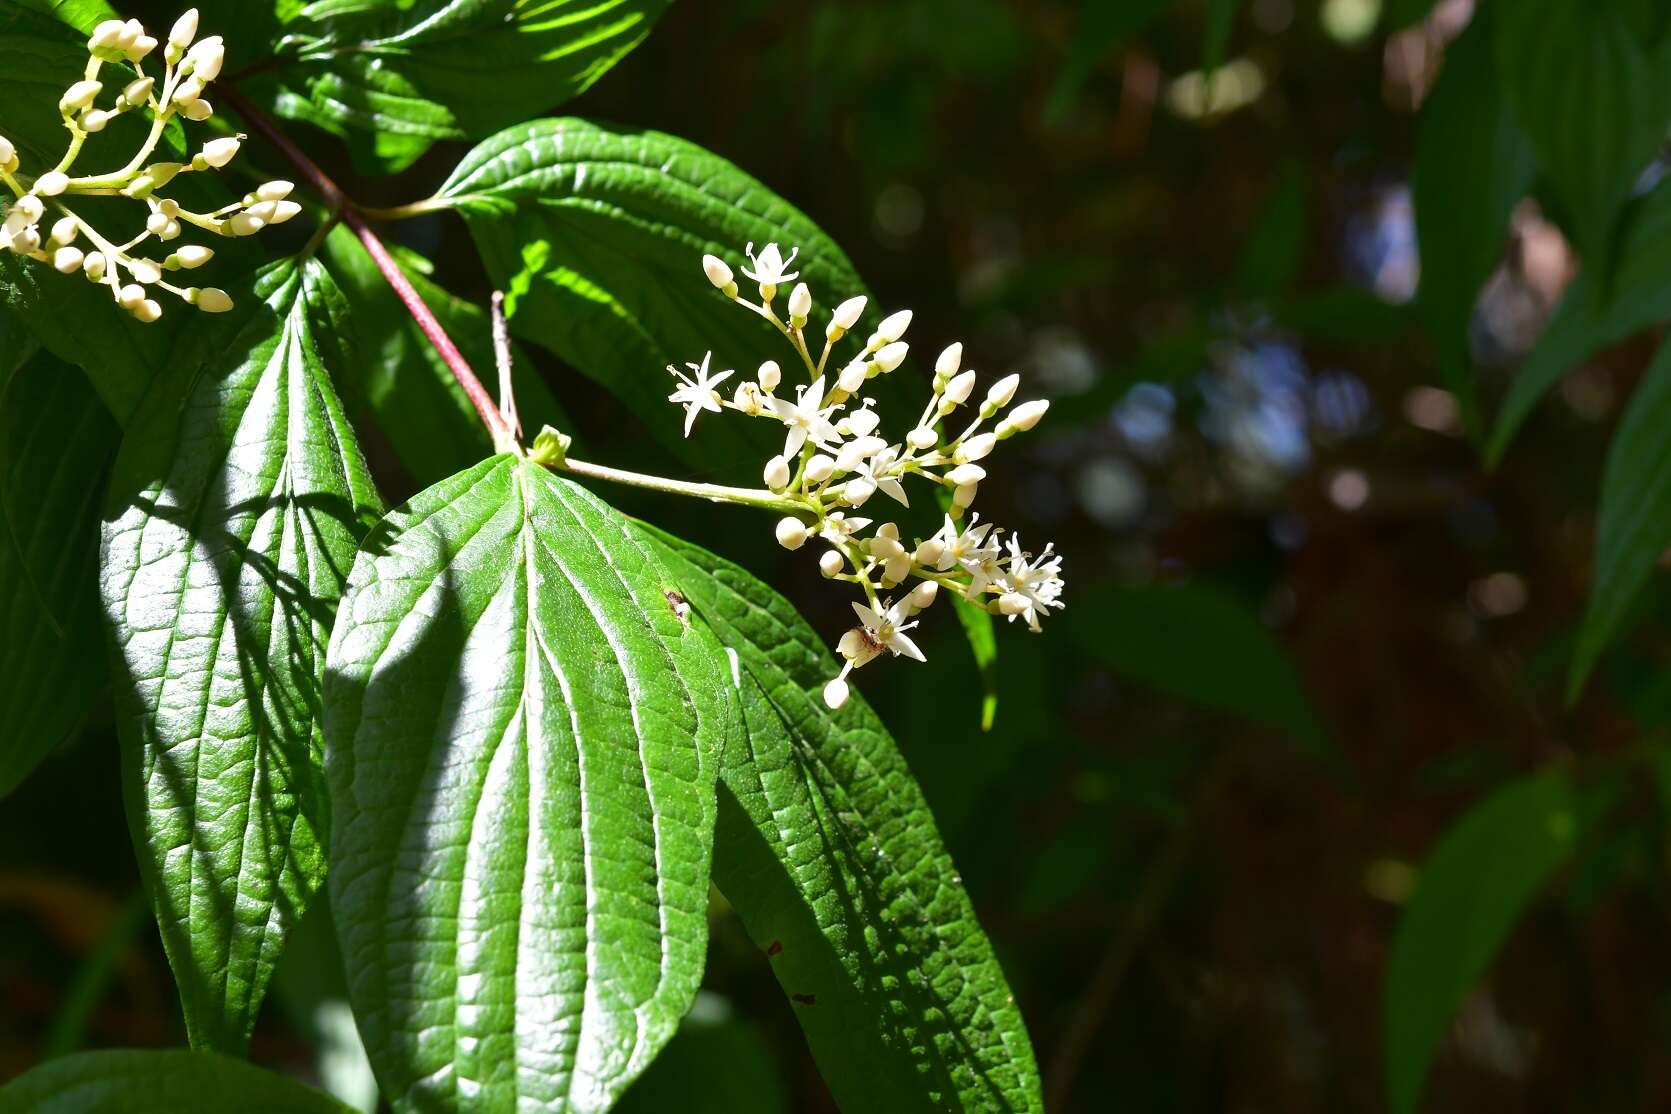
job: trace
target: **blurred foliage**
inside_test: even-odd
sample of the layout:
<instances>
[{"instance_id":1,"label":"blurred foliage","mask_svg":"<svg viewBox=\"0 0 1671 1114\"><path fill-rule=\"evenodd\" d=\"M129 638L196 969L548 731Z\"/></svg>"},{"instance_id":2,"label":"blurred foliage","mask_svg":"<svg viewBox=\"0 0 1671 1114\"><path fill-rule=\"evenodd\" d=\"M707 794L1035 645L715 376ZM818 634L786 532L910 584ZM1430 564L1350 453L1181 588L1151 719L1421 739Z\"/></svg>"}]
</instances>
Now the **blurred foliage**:
<instances>
[{"instance_id":1,"label":"blurred foliage","mask_svg":"<svg viewBox=\"0 0 1671 1114\"><path fill-rule=\"evenodd\" d=\"M1671 1107L1671 963L1663 946L1671 803L1671 601L1656 565L1670 540L1658 375L1635 394L1671 300L1665 240L1666 22L1654 3L1437 0L826 0L800 5L684 2L671 6L639 49L564 111L686 137L753 174L828 232L885 307L912 306L919 344L962 337L981 371L1025 370L1056 397L1047 434L988 482L997 519L1058 537L1071 579L1063 638L1032 639L998 628L996 722L983 734L980 689L955 624L927 633L928 661L862 679L922 786L1020 1001L1059 1110L1430 1110L1647 1110ZM101 707L0 811L0 1078L25 1070L52 1048L177 1044L183 1031L154 929L123 943L138 875L125 844L108 709ZM720 1110L831 1109L790 1011L734 913L716 902L706 994L661 1062L628 1094L624 1109L665 1109L660 1096L712 1089ZM777 550L746 513L610 491L621 507L737 560L782 589L822 629L841 620L814 573ZM677 417L650 435L572 368L536 352L528 360L599 460L658 464ZM452 296L484 306L489 286L461 221L437 214L390 226ZM346 147L316 153L358 198L395 205L432 194L467 147L444 138L397 177L361 176ZM415 379L439 430L462 414L415 342L342 391L373 411ZM252 1058L317 1083L324 1040L316 1022L275 1001L255 1029ZM420 485L423 447L367 443L391 502ZM735 477L752 456L715 453L699 463L704 478ZM1580 647L1594 675L1568 706L1566 682ZM1606 607L1608 641L1581 627L1587 607ZM1492 467L1469 437L1489 428Z\"/></svg>"}]
</instances>

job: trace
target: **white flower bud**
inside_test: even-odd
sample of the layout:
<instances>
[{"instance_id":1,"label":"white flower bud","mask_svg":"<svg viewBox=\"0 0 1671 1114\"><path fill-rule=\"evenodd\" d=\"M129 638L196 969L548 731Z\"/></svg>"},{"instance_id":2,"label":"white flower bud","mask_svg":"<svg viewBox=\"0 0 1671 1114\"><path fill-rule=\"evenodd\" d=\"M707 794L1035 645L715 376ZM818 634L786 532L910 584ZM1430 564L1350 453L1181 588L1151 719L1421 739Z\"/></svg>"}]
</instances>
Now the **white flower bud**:
<instances>
[{"instance_id":1,"label":"white flower bud","mask_svg":"<svg viewBox=\"0 0 1671 1114\"><path fill-rule=\"evenodd\" d=\"M28 194L18 200L12 208L12 213L19 216L26 224L33 224L39 221L44 213L44 205L35 194Z\"/></svg>"},{"instance_id":2,"label":"white flower bud","mask_svg":"<svg viewBox=\"0 0 1671 1114\"><path fill-rule=\"evenodd\" d=\"M15 147L11 141L3 136L0 136L0 169L9 172L17 170L18 162Z\"/></svg>"},{"instance_id":3,"label":"white flower bud","mask_svg":"<svg viewBox=\"0 0 1671 1114\"><path fill-rule=\"evenodd\" d=\"M808 535L807 527L798 519L793 517L785 517L778 522L775 529L776 539L780 545L789 550L798 550L806 542Z\"/></svg>"},{"instance_id":4,"label":"white flower bud","mask_svg":"<svg viewBox=\"0 0 1671 1114\"><path fill-rule=\"evenodd\" d=\"M960 367L963 353L963 346L961 342L954 342L942 351L936 361L935 370L937 376L943 379L948 379L957 373Z\"/></svg>"},{"instance_id":5,"label":"white flower bud","mask_svg":"<svg viewBox=\"0 0 1671 1114\"><path fill-rule=\"evenodd\" d=\"M946 474L947 479L959 487L978 483L986 477L987 473L979 464L965 463L954 468Z\"/></svg>"},{"instance_id":6,"label":"white flower bud","mask_svg":"<svg viewBox=\"0 0 1671 1114\"><path fill-rule=\"evenodd\" d=\"M968 438L959 449L956 455L959 460L966 462L980 461L992 452L997 442L996 433L987 432Z\"/></svg>"},{"instance_id":7,"label":"white flower bud","mask_svg":"<svg viewBox=\"0 0 1671 1114\"><path fill-rule=\"evenodd\" d=\"M56 221L51 227L49 241L54 246L60 247L70 245L77 239L79 228L76 218L65 216Z\"/></svg>"},{"instance_id":8,"label":"white flower bud","mask_svg":"<svg viewBox=\"0 0 1671 1114\"><path fill-rule=\"evenodd\" d=\"M792 323L798 326L804 325L812 307L812 299L808 285L802 281L794 287L789 298L788 308Z\"/></svg>"},{"instance_id":9,"label":"white flower bud","mask_svg":"<svg viewBox=\"0 0 1671 1114\"><path fill-rule=\"evenodd\" d=\"M915 450L922 451L932 448L938 443L938 435L934 429L927 427L917 427L909 432L906 439L909 446Z\"/></svg>"},{"instance_id":10,"label":"white flower bud","mask_svg":"<svg viewBox=\"0 0 1671 1114\"><path fill-rule=\"evenodd\" d=\"M189 299L201 310L210 313L221 313L226 312L233 308L233 303L230 297L223 291L217 288L204 288L187 293L196 295Z\"/></svg>"},{"instance_id":11,"label":"white flower bud","mask_svg":"<svg viewBox=\"0 0 1671 1114\"><path fill-rule=\"evenodd\" d=\"M890 373L902 364L909 350L909 345L901 340L887 344L874 354L874 361L883 373Z\"/></svg>"},{"instance_id":12,"label":"white flower bud","mask_svg":"<svg viewBox=\"0 0 1671 1114\"><path fill-rule=\"evenodd\" d=\"M135 281L142 284L153 284L159 281L162 275L161 265L149 259L139 258L129 261L129 269Z\"/></svg>"},{"instance_id":13,"label":"white flower bud","mask_svg":"<svg viewBox=\"0 0 1671 1114\"><path fill-rule=\"evenodd\" d=\"M839 305L832 316L831 327L842 332L850 330L857 322L862 315L867 303L866 296L856 296L846 300Z\"/></svg>"},{"instance_id":14,"label":"white flower bud","mask_svg":"<svg viewBox=\"0 0 1671 1114\"><path fill-rule=\"evenodd\" d=\"M96 26L89 39L89 48L95 50L118 50L124 47L123 35L124 31L124 21L112 19L103 21Z\"/></svg>"},{"instance_id":15,"label":"white flower bud","mask_svg":"<svg viewBox=\"0 0 1671 1114\"><path fill-rule=\"evenodd\" d=\"M897 541L900 536L897 522L886 522L879 526L875 532L877 537L892 539Z\"/></svg>"},{"instance_id":16,"label":"white flower bud","mask_svg":"<svg viewBox=\"0 0 1671 1114\"><path fill-rule=\"evenodd\" d=\"M781 383L781 367L774 361L768 360L760 365L757 375L759 385L763 391L770 393Z\"/></svg>"},{"instance_id":17,"label":"white flower bud","mask_svg":"<svg viewBox=\"0 0 1671 1114\"><path fill-rule=\"evenodd\" d=\"M1046 400L1034 400L1019 405L1012 410L1001 425L998 434L1001 439L1009 432L1024 432L1032 429L1048 410L1050 403Z\"/></svg>"},{"instance_id":18,"label":"white flower bud","mask_svg":"<svg viewBox=\"0 0 1671 1114\"><path fill-rule=\"evenodd\" d=\"M919 611L928 608L937 598L939 584L934 581L921 581L912 591L909 598L911 605Z\"/></svg>"},{"instance_id":19,"label":"white flower bud","mask_svg":"<svg viewBox=\"0 0 1671 1114\"><path fill-rule=\"evenodd\" d=\"M117 297L119 304L127 309L132 310L139 306L145 299L146 295L143 287L136 284L130 284L122 287L119 291Z\"/></svg>"},{"instance_id":20,"label":"white flower bud","mask_svg":"<svg viewBox=\"0 0 1671 1114\"><path fill-rule=\"evenodd\" d=\"M67 175L59 171L54 170L41 174L36 180L34 186L34 192L42 196L52 197L62 194L68 186L69 180Z\"/></svg>"},{"instance_id":21,"label":"white flower bud","mask_svg":"<svg viewBox=\"0 0 1671 1114\"><path fill-rule=\"evenodd\" d=\"M208 120L213 114L213 107L208 100L194 98L180 103L180 111L189 121L200 122Z\"/></svg>"},{"instance_id":22,"label":"white flower bud","mask_svg":"<svg viewBox=\"0 0 1671 1114\"><path fill-rule=\"evenodd\" d=\"M823 697L826 704L831 710L837 710L844 706L850 696L850 685L842 678L838 677L830 681L823 690Z\"/></svg>"},{"instance_id":23,"label":"white flower bud","mask_svg":"<svg viewBox=\"0 0 1671 1114\"><path fill-rule=\"evenodd\" d=\"M162 230L158 235L159 239L165 242L174 240L180 236L182 229L180 223L176 220L170 219Z\"/></svg>"},{"instance_id":24,"label":"white flower bud","mask_svg":"<svg viewBox=\"0 0 1671 1114\"><path fill-rule=\"evenodd\" d=\"M264 202L260 204L273 206L270 223L275 225L285 223L300 213L302 208L299 203L286 200Z\"/></svg>"},{"instance_id":25,"label":"white flower bud","mask_svg":"<svg viewBox=\"0 0 1671 1114\"><path fill-rule=\"evenodd\" d=\"M285 180L274 180L261 185L255 192L256 199L263 201L282 201L288 198L295 186L292 182Z\"/></svg>"},{"instance_id":26,"label":"white flower bud","mask_svg":"<svg viewBox=\"0 0 1671 1114\"><path fill-rule=\"evenodd\" d=\"M85 275L92 281L99 281L104 276L106 264L104 255L99 252L89 252L83 259L82 268Z\"/></svg>"},{"instance_id":27,"label":"white flower bud","mask_svg":"<svg viewBox=\"0 0 1671 1114\"><path fill-rule=\"evenodd\" d=\"M912 567L911 562L908 556L902 554L888 559L884 564L883 573L884 586L889 587L901 583L910 576Z\"/></svg>"},{"instance_id":28,"label":"white flower bud","mask_svg":"<svg viewBox=\"0 0 1671 1114\"><path fill-rule=\"evenodd\" d=\"M193 77L182 80L176 87L173 96L173 100L182 106L200 99L205 89L204 81Z\"/></svg>"},{"instance_id":29,"label":"white flower bud","mask_svg":"<svg viewBox=\"0 0 1671 1114\"><path fill-rule=\"evenodd\" d=\"M193 77L204 84L214 81L218 76L223 66L225 53L222 39L217 35L202 40L192 47L185 60L192 66L191 72Z\"/></svg>"},{"instance_id":30,"label":"white flower bud","mask_svg":"<svg viewBox=\"0 0 1671 1114\"><path fill-rule=\"evenodd\" d=\"M172 220L159 211L151 213L147 219L146 226L148 232L159 237L166 231Z\"/></svg>"},{"instance_id":31,"label":"white flower bud","mask_svg":"<svg viewBox=\"0 0 1671 1114\"><path fill-rule=\"evenodd\" d=\"M832 578L841 574L846 566L845 560L841 553L833 549L827 551L820 557L819 566L821 574L827 578Z\"/></svg>"},{"instance_id":32,"label":"white flower bud","mask_svg":"<svg viewBox=\"0 0 1671 1114\"><path fill-rule=\"evenodd\" d=\"M73 113L89 107L103 88L102 82L94 80L84 80L73 83L60 100L60 111L67 113Z\"/></svg>"},{"instance_id":33,"label":"white flower bud","mask_svg":"<svg viewBox=\"0 0 1671 1114\"><path fill-rule=\"evenodd\" d=\"M856 361L843 368L838 377L837 382L839 389L850 394L855 393L861 389L867 377L867 367L864 363Z\"/></svg>"},{"instance_id":34,"label":"white flower bud","mask_svg":"<svg viewBox=\"0 0 1671 1114\"><path fill-rule=\"evenodd\" d=\"M12 251L21 254L31 254L41 249L41 237L39 231L35 226L31 225L23 228L11 235L10 244Z\"/></svg>"},{"instance_id":35,"label":"white flower bud","mask_svg":"<svg viewBox=\"0 0 1671 1114\"><path fill-rule=\"evenodd\" d=\"M203 146L201 154L205 162L217 169L225 167L237 154L242 142L236 137L222 137L210 141Z\"/></svg>"},{"instance_id":36,"label":"white flower bud","mask_svg":"<svg viewBox=\"0 0 1671 1114\"><path fill-rule=\"evenodd\" d=\"M705 274L713 286L732 297L735 292L735 282L732 270L724 261L715 256L705 254L702 261Z\"/></svg>"},{"instance_id":37,"label":"white flower bud","mask_svg":"<svg viewBox=\"0 0 1671 1114\"><path fill-rule=\"evenodd\" d=\"M944 395L944 400L954 406L963 404L969 397L973 389L976 377L974 371L967 371L953 377L948 383Z\"/></svg>"},{"instance_id":38,"label":"white flower bud","mask_svg":"<svg viewBox=\"0 0 1671 1114\"><path fill-rule=\"evenodd\" d=\"M170 219L174 219L179 215L180 209L178 202L173 199L166 198L157 200L157 210Z\"/></svg>"},{"instance_id":39,"label":"white flower bud","mask_svg":"<svg viewBox=\"0 0 1671 1114\"><path fill-rule=\"evenodd\" d=\"M990 388L986 397L985 407L993 411L1006 405L1012 400L1020 383L1020 375L1012 373L999 380Z\"/></svg>"},{"instance_id":40,"label":"white flower bud","mask_svg":"<svg viewBox=\"0 0 1671 1114\"><path fill-rule=\"evenodd\" d=\"M131 310L134 317L143 323L152 323L159 319L162 314L162 309L159 303L152 299L145 299Z\"/></svg>"},{"instance_id":41,"label":"white flower bud","mask_svg":"<svg viewBox=\"0 0 1671 1114\"><path fill-rule=\"evenodd\" d=\"M197 34L199 22L198 9L192 8L180 15L171 28L168 38L169 44L178 49L183 49L191 45Z\"/></svg>"},{"instance_id":42,"label":"white flower bud","mask_svg":"<svg viewBox=\"0 0 1671 1114\"><path fill-rule=\"evenodd\" d=\"M226 221L226 229L232 235L238 237L250 236L255 234L265 227L266 222L258 216L249 212L241 212L233 215Z\"/></svg>"},{"instance_id":43,"label":"white flower bud","mask_svg":"<svg viewBox=\"0 0 1671 1114\"><path fill-rule=\"evenodd\" d=\"M113 114L107 111L94 109L84 113L80 120L81 129L90 134L100 133L107 125Z\"/></svg>"},{"instance_id":44,"label":"white flower bud","mask_svg":"<svg viewBox=\"0 0 1671 1114\"><path fill-rule=\"evenodd\" d=\"M158 45L158 40L151 36L142 34L135 38L127 48L125 52L128 61L137 65L153 51Z\"/></svg>"},{"instance_id":45,"label":"white flower bud","mask_svg":"<svg viewBox=\"0 0 1671 1114\"><path fill-rule=\"evenodd\" d=\"M913 318L912 310L905 309L888 316L878 326L871 339L871 347L878 348L899 340L907 330Z\"/></svg>"},{"instance_id":46,"label":"white flower bud","mask_svg":"<svg viewBox=\"0 0 1671 1114\"><path fill-rule=\"evenodd\" d=\"M872 556L885 560L900 556L906 552L897 537L879 536L871 538L868 544L868 551Z\"/></svg>"},{"instance_id":47,"label":"white flower bud","mask_svg":"<svg viewBox=\"0 0 1671 1114\"><path fill-rule=\"evenodd\" d=\"M129 83L122 92L120 99L128 105L135 106L146 103L155 85L154 79L148 76L144 76Z\"/></svg>"},{"instance_id":48,"label":"white flower bud","mask_svg":"<svg viewBox=\"0 0 1671 1114\"><path fill-rule=\"evenodd\" d=\"M849 481L845 486L843 492L843 498L849 504L855 507L861 506L876 492L876 485L873 481L861 477Z\"/></svg>"},{"instance_id":49,"label":"white flower bud","mask_svg":"<svg viewBox=\"0 0 1671 1114\"><path fill-rule=\"evenodd\" d=\"M944 543L936 539L931 538L922 542L915 551L915 560L919 565L928 566L937 565L945 551Z\"/></svg>"},{"instance_id":50,"label":"white flower bud","mask_svg":"<svg viewBox=\"0 0 1671 1114\"><path fill-rule=\"evenodd\" d=\"M952 502L956 508L966 508L974 502L977 496L978 484L971 483L957 487L953 493Z\"/></svg>"},{"instance_id":51,"label":"white flower bud","mask_svg":"<svg viewBox=\"0 0 1671 1114\"><path fill-rule=\"evenodd\" d=\"M74 246L65 246L57 249L53 256L52 263L57 270L65 274L72 274L81 269L84 259L82 251Z\"/></svg>"},{"instance_id":52,"label":"white flower bud","mask_svg":"<svg viewBox=\"0 0 1671 1114\"><path fill-rule=\"evenodd\" d=\"M130 48L146 33L143 25L136 19L130 18L123 23L119 42L124 51Z\"/></svg>"},{"instance_id":53,"label":"white flower bud","mask_svg":"<svg viewBox=\"0 0 1671 1114\"><path fill-rule=\"evenodd\" d=\"M781 491L787 487L791 479L791 472L787 460L782 456L774 456L767 463L764 469L764 481L769 489L776 491Z\"/></svg>"},{"instance_id":54,"label":"white flower bud","mask_svg":"<svg viewBox=\"0 0 1671 1114\"><path fill-rule=\"evenodd\" d=\"M812 483L821 483L830 478L835 470L835 461L826 454L816 454L808 462L804 474L806 479Z\"/></svg>"},{"instance_id":55,"label":"white flower bud","mask_svg":"<svg viewBox=\"0 0 1671 1114\"><path fill-rule=\"evenodd\" d=\"M210 261L214 255L214 251L210 248L198 245L188 245L180 249L169 257L165 262L165 266L171 269L194 269L203 265Z\"/></svg>"},{"instance_id":56,"label":"white flower bud","mask_svg":"<svg viewBox=\"0 0 1671 1114\"><path fill-rule=\"evenodd\" d=\"M1017 593L1005 593L997 600L1000 613L1006 615L1018 615L1026 612L1028 605L1027 597Z\"/></svg>"},{"instance_id":57,"label":"white flower bud","mask_svg":"<svg viewBox=\"0 0 1671 1114\"><path fill-rule=\"evenodd\" d=\"M836 468L843 472L853 471L862 460L874 455L886 446L886 442L880 438L869 436L860 436L844 444L836 455Z\"/></svg>"}]
</instances>

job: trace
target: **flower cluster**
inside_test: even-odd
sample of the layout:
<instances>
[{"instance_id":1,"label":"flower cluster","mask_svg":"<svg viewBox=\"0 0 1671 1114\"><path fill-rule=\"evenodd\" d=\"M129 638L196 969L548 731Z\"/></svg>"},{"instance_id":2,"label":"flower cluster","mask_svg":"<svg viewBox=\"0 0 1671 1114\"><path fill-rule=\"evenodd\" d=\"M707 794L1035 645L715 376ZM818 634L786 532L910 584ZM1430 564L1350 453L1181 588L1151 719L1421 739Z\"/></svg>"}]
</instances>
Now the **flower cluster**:
<instances>
[{"instance_id":1,"label":"flower cluster","mask_svg":"<svg viewBox=\"0 0 1671 1114\"><path fill-rule=\"evenodd\" d=\"M238 152L242 136L208 140L188 162L150 161L170 119L208 120L214 111L203 95L224 63L224 46L218 35L197 40L198 14L194 8L178 18L163 45L136 20L107 20L96 27L88 42L89 59L83 78L66 89L57 106L71 140L57 165L32 177L22 174L14 143L0 135L0 180L14 195L0 228L0 248L47 263L65 274L83 273L88 280L108 286L115 302L143 323L157 320L163 311L152 290L163 290L209 313L230 310L232 300L220 289L176 286L164 280L164 273L200 268L214 256L212 248L183 244L159 260L134 253L150 239L165 244L179 239L186 224L220 236L247 236L296 216L301 206L287 199L292 187L289 182L271 181L232 204L205 214L191 211L158 193L181 174L223 169ZM114 119L130 112L150 118L149 134L126 165L111 173L71 176L89 136L102 132ZM148 213L142 232L119 243L102 235L66 204L73 197L122 196L144 203ZM105 107L99 107L106 80L120 66L121 84ZM144 64L161 44L162 77L146 74Z\"/></svg>"},{"instance_id":2,"label":"flower cluster","mask_svg":"<svg viewBox=\"0 0 1671 1114\"><path fill-rule=\"evenodd\" d=\"M825 577L855 584L865 596L853 605L860 624L843 635L837 647L845 665L823 693L830 707L840 707L849 698L848 674L885 653L922 660L922 652L907 633L944 588L1001 615L1023 619L1036 632L1045 612L1062 606L1061 558L1049 545L1037 556L1022 549L1019 539L968 511L987 472L981 463L999 443L1036 425L1049 405L1044 400L1012 404L1020 381L1013 373L998 380L977 400L975 371L962 369L963 346L955 342L938 355L927 404L897 442L884 434L874 400L862 396L867 382L895 371L906 360L911 312L904 309L881 320L860 350L844 363L831 360L838 343L858 326L868 302L863 296L848 298L831 311L816 359L807 339L814 305L810 289L792 269L799 249L785 257L775 242L756 253L751 242L742 274L758 287L759 302L743 298L729 264L711 254L702 260L707 277L728 299L769 321L789 340L810 381L790 389L777 362L769 360L725 397L719 389L735 372L710 372L711 352L701 362L668 368L678 383L669 400L684 405L687 437L699 412L730 409L780 424L785 434L783 450L766 463L763 480L789 513L776 526L777 541L792 551L815 539L827 545L818 563ZM907 542L896 523L857 515L877 494L908 507L905 482L910 476L944 489L951 508L936 534ZM773 308L780 288L792 283L784 317Z\"/></svg>"}]
</instances>

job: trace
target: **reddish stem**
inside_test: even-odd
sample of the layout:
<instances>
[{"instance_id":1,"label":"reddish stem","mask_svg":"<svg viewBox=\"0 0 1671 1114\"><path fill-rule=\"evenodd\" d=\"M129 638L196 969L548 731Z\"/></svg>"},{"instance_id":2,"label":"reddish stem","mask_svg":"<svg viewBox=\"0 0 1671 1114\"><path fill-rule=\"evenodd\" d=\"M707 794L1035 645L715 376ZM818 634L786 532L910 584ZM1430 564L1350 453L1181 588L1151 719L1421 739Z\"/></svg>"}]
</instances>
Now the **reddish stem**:
<instances>
[{"instance_id":1,"label":"reddish stem","mask_svg":"<svg viewBox=\"0 0 1671 1114\"><path fill-rule=\"evenodd\" d=\"M354 232L382 274L471 401L488 430L497 449L513 444L515 439L493 399L466 360L361 213L335 182L280 130L274 121L225 82L217 83L215 92L222 97L307 178L333 212Z\"/></svg>"}]
</instances>

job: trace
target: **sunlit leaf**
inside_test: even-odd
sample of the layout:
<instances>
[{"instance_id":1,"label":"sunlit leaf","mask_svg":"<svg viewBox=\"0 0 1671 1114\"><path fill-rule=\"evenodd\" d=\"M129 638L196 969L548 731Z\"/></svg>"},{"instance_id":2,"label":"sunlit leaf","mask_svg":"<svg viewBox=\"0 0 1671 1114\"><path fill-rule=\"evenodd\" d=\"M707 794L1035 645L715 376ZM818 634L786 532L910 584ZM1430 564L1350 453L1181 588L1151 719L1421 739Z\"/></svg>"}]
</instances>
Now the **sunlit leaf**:
<instances>
[{"instance_id":1,"label":"sunlit leaf","mask_svg":"<svg viewBox=\"0 0 1671 1114\"><path fill-rule=\"evenodd\" d=\"M245 1062L213 1054L180 1050L140 1051L112 1050L88 1052L50 1061L0 1087L0 1108L11 1114L224 1114L234 1110L244 1114L356 1114L352 1109L311 1088Z\"/></svg>"},{"instance_id":2,"label":"sunlit leaf","mask_svg":"<svg viewBox=\"0 0 1671 1114\"><path fill-rule=\"evenodd\" d=\"M123 770L138 855L180 991L193 1047L238 1052L246 1040L284 940L323 878L325 812L318 687L332 615L358 541L379 503L331 384L343 366L335 345L346 325L327 316L337 301L319 264L287 261L269 267L235 313L194 324L191 350L177 354L130 424L114 469L100 561L105 613L115 640Z\"/></svg>"},{"instance_id":3,"label":"sunlit leaf","mask_svg":"<svg viewBox=\"0 0 1671 1114\"><path fill-rule=\"evenodd\" d=\"M1541 774L1508 784L1471 810L1446 833L1422 869L1419 885L1398 926L1386 972L1384 1010L1389 1103L1393 1114L1415 1114L1429 1067L1456 1009L1482 977L1519 918L1558 867L1571 855L1578 825L1571 788L1556 774Z\"/></svg>"},{"instance_id":4,"label":"sunlit leaf","mask_svg":"<svg viewBox=\"0 0 1671 1114\"><path fill-rule=\"evenodd\" d=\"M706 630L685 623L668 597L669 576L618 515L582 488L507 454L435 485L384 520L363 546L331 640L327 679L328 765L333 815L330 891L356 1016L387 1098L399 1112L605 1111L670 1038L695 996L703 968L716 779L721 749L741 728L725 656Z\"/></svg>"},{"instance_id":5,"label":"sunlit leaf","mask_svg":"<svg viewBox=\"0 0 1671 1114\"><path fill-rule=\"evenodd\" d=\"M1039 1079L1023 1021L915 780L876 714L857 696L835 714L821 700L821 688L838 668L822 641L782 596L726 560L646 527L695 613L735 655L749 732L727 750L722 775L714 876L790 998L824 1078L842 1109L878 1113L940 1109L1035 1111L1041 1109Z\"/></svg>"}]
</instances>

